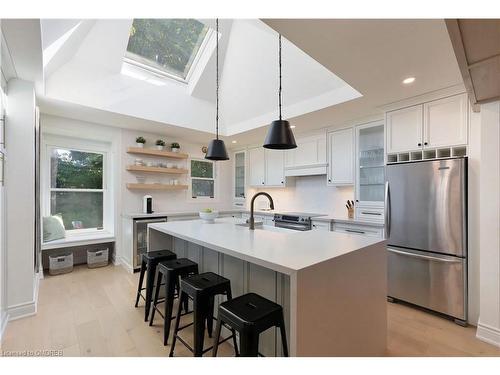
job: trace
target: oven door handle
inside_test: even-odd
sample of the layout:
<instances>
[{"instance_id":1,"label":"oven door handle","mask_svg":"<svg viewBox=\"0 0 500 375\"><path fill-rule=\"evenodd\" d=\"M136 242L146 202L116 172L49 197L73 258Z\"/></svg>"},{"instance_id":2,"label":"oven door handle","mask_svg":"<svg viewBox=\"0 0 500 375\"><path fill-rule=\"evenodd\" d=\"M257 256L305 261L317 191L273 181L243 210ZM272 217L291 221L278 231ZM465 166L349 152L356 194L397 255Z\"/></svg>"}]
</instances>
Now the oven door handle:
<instances>
[{"instance_id":1,"label":"oven door handle","mask_svg":"<svg viewBox=\"0 0 500 375\"><path fill-rule=\"evenodd\" d=\"M296 224L285 222L275 221L275 227L278 227L288 229L293 229L305 231L310 229L310 225Z\"/></svg>"}]
</instances>

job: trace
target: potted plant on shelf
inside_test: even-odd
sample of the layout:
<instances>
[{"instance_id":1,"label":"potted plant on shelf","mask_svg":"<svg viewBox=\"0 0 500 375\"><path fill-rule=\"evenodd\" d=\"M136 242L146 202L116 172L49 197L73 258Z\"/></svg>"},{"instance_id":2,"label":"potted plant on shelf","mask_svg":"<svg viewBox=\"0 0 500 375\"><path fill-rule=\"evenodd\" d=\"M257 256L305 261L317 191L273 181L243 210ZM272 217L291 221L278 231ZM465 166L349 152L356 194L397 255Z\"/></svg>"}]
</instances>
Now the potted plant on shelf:
<instances>
[{"instance_id":1,"label":"potted plant on shelf","mask_svg":"<svg viewBox=\"0 0 500 375\"><path fill-rule=\"evenodd\" d=\"M163 150L164 149L165 143L163 140L159 139L158 139L155 144L156 144L156 148L159 150Z\"/></svg>"},{"instance_id":2,"label":"potted plant on shelf","mask_svg":"<svg viewBox=\"0 0 500 375\"><path fill-rule=\"evenodd\" d=\"M171 148L172 152L179 152L180 148L180 147L179 143L175 142L171 144Z\"/></svg>"},{"instance_id":3,"label":"potted plant on shelf","mask_svg":"<svg viewBox=\"0 0 500 375\"><path fill-rule=\"evenodd\" d=\"M146 143L146 141L144 137L140 136L136 138L136 146L139 148L143 148L145 143Z\"/></svg>"}]
</instances>

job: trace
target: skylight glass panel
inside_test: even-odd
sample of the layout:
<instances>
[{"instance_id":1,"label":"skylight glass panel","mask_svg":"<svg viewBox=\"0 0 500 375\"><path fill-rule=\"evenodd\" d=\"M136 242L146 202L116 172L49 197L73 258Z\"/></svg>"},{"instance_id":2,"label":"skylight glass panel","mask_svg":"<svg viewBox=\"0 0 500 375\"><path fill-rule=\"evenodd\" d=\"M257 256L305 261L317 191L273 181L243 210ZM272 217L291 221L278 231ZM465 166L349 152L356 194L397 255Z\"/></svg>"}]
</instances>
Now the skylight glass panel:
<instances>
[{"instance_id":1,"label":"skylight glass panel","mask_svg":"<svg viewBox=\"0 0 500 375\"><path fill-rule=\"evenodd\" d=\"M130 60L152 70L162 72L186 80L193 64L206 36L209 28L197 20L191 19L134 19L130 33L126 56Z\"/></svg>"}]
</instances>

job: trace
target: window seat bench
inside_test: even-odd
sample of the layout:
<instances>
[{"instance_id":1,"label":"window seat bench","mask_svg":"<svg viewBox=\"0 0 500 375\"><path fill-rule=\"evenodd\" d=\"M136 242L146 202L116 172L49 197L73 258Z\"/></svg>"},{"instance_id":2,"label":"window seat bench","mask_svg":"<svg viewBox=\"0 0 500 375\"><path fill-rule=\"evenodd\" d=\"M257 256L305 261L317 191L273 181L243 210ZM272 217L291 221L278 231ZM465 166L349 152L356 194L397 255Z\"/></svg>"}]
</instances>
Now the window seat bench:
<instances>
[{"instance_id":1,"label":"window seat bench","mask_svg":"<svg viewBox=\"0 0 500 375\"><path fill-rule=\"evenodd\" d=\"M42 251L47 250L89 245L96 244L100 244L104 243L115 242L115 237L113 234L105 232L107 233L100 233L98 234L94 233L86 235L81 235L69 236L65 238L48 242L43 242L41 247Z\"/></svg>"}]
</instances>

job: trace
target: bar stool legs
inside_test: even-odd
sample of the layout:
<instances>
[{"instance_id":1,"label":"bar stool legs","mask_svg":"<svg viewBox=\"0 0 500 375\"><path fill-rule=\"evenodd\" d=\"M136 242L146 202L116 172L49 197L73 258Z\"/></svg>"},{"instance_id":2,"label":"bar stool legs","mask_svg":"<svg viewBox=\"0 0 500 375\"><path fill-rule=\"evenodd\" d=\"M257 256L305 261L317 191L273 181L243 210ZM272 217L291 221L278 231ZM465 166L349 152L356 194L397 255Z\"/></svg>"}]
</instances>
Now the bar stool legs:
<instances>
[{"instance_id":1,"label":"bar stool legs","mask_svg":"<svg viewBox=\"0 0 500 375\"><path fill-rule=\"evenodd\" d=\"M141 264L140 273L138 287L136 298L135 306L137 309L140 298L142 289L142 288L144 277L144 275L146 271L146 262L143 260L142 259Z\"/></svg>"}]
</instances>

